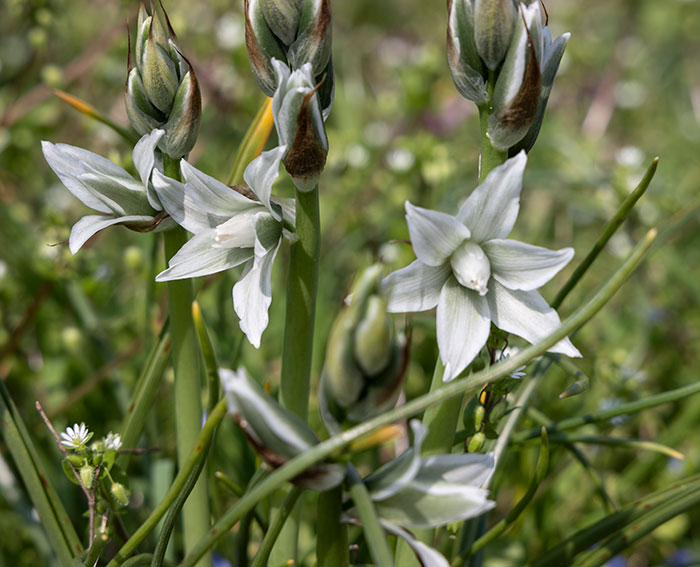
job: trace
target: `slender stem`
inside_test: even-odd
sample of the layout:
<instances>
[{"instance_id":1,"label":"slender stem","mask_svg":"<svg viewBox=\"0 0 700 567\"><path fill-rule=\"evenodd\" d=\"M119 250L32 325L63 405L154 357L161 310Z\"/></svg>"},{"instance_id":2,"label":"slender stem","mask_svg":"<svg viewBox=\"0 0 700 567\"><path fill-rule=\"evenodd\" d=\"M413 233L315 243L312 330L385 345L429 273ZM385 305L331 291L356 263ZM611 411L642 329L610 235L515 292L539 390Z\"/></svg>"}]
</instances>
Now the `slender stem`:
<instances>
[{"instance_id":1,"label":"slender stem","mask_svg":"<svg viewBox=\"0 0 700 567\"><path fill-rule=\"evenodd\" d=\"M348 481L350 485L350 493L361 521L366 542L375 565L383 567L394 567L394 558L389 547L384 531L381 526L372 501L367 490L358 472L352 465L348 465Z\"/></svg>"},{"instance_id":2,"label":"slender stem","mask_svg":"<svg viewBox=\"0 0 700 567\"><path fill-rule=\"evenodd\" d=\"M286 314L282 360L281 381L279 396L281 405L292 411L306 421L308 410L309 387L312 359L319 258L320 250L320 226L318 186L308 193L296 190L296 233L298 240L291 245L289 272L287 278ZM300 509L287 522L282 534L278 539L271 557L271 563L281 563L289 559L296 559ZM281 504L281 495L272 501L277 505Z\"/></svg>"},{"instance_id":3,"label":"slender stem","mask_svg":"<svg viewBox=\"0 0 700 567\"><path fill-rule=\"evenodd\" d=\"M479 176L480 182L483 182L487 175L496 167L504 163L507 158L507 151L500 151L493 147L487 135L488 121L492 113L492 109L489 103L478 106L480 119L481 139L481 148L479 167ZM487 85L487 90L489 95L489 99L492 99L496 78L494 71L489 71L489 75Z\"/></svg>"},{"instance_id":4,"label":"slender stem","mask_svg":"<svg viewBox=\"0 0 700 567\"><path fill-rule=\"evenodd\" d=\"M298 240L291 247L290 263L288 278L286 312L280 395L280 401L283 406L305 419L308 411L309 382L312 358L320 242L320 228L318 186L309 192L296 191L296 229Z\"/></svg>"},{"instance_id":5,"label":"slender stem","mask_svg":"<svg viewBox=\"0 0 700 567\"><path fill-rule=\"evenodd\" d=\"M191 309L194 295L191 279L170 281L167 283L172 341L172 359L175 378L174 384L176 437L178 465L182 468L201 428L202 418L201 383L201 372L199 355ZM183 527L185 550L191 549L199 539L207 533L210 522L207 483L207 478L204 476L199 479L183 509ZM179 226L164 233L165 253L169 260L187 241L186 232ZM178 161L164 156L164 173L174 179L179 179ZM210 558L206 557L197 565L201 567L211 564Z\"/></svg>"},{"instance_id":6,"label":"slender stem","mask_svg":"<svg viewBox=\"0 0 700 567\"><path fill-rule=\"evenodd\" d=\"M342 487L339 486L333 489L323 492L319 495L318 510L317 544L316 549L317 561L320 566L348 567L349 561L347 527L341 523L342 505Z\"/></svg>"},{"instance_id":7,"label":"slender stem","mask_svg":"<svg viewBox=\"0 0 700 567\"><path fill-rule=\"evenodd\" d=\"M427 456L451 452L462 403L462 397L458 396L447 400L443 403L430 406L426 410L422 422L429 429L422 447L422 455ZM433 392L444 386L443 378L444 368L438 356L429 392Z\"/></svg>"},{"instance_id":8,"label":"slender stem","mask_svg":"<svg viewBox=\"0 0 700 567\"><path fill-rule=\"evenodd\" d=\"M633 207L645 192L649 186L655 174L660 159L656 156L640 182L633 192L629 194L613 217L609 222L591 250L558 293L551 305L554 309L558 309L563 301L580 280L593 263L599 254L630 213Z\"/></svg>"},{"instance_id":9,"label":"slender stem","mask_svg":"<svg viewBox=\"0 0 700 567\"><path fill-rule=\"evenodd\" d=\"M259 549L250 567L264 567L268 564L268 560L274 544L280 534L284 525L291 513L297 500L302 492L301 488L294 486L288 493L282 504L273 516L272 520Z\"/></svg>"},{"instance_id":10,"label":"slender stem","mask_svg":"<svg viewBox=\"0 0 700 567\"><path fill-rule=\"evenodd\" d=\"M606 282L590 301L576 311L557 328L543 339L504 361L485 370L465 378L454 380L441 388L412 400L401 406L362 423L321 443L287 462L250 490L218 520L206 537L202 539L181 563L179 567L192 567L200 556L209 549L246 513L285 482L289 481L316 463L333 455L339 455L350 443L388 424L411 417L423 411L428 407L494 382L511 373L524 364L545 353L548 349L588 321L603 308L641 262L656 237L656 230L651 230L647 235L634 249L623 264Z\"/></svg>"},{"instance_id":11,"label":"slender stem","mask_svg":"<svg viewBox=\"0 0 700 567\"><path fill-rule=\"evenodd\" d=\"M107 567L116 567L124 563L129 556L157 525L160 520L177 499L192 472L203 457L205 448L213 436L217 427L226 414L226 402L223 398L210 414L192 447L190 452L163 499L144 522L122 547Z\"/></svg>"}]
</instances>

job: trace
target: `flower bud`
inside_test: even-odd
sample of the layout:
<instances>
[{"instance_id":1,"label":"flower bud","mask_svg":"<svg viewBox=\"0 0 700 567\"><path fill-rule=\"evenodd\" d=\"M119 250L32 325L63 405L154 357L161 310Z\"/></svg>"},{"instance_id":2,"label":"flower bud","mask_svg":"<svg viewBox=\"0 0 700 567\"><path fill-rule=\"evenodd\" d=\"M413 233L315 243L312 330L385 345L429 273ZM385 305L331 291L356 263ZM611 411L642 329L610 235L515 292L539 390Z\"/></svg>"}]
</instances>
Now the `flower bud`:
<instances>
[{"instance_id":1,"label":"flower bud","mask_svg":"<svg viewBox=\"0 0 700 567\"><path fill-rule=\"evenodd\" d=\"M295 414L284 408L266 393L257 382L250 378L244 368L236 371L221 369L219 374L226 397L228 409L262 459L272 468L280 467L289 460L318 444L319 440L306 423ZM296 485L315 490L327 490L336 486L342 481L345 475L345 468L341 465L330 463L321 463L311 467L293 480Z\"/></svg>"},{"instance_id":2,"label":"flower bud","mask_svg":"<svg viewBox=\"0 0 700 567\"><path fill-rule=\"evenodd\" d=\"M486 441L486 437L484 433L478 432L473 436L469 442L468 447L468 453L478 453L483 447Z\"/></svg>"},{"instance_id":3,"label":"flower bud","mask_svg":"<svg viewBox=\"0 0 700 567\"><path fill-rule=\"evenodd\" d=\"M474 0L448 0L447 54L450 71L456 87L462 96L478 105L488 103L489 99L484 78L484 65L478 54L475 41Z\"/></svg>"},{"instance_id":4,"label":"flower bud","mask_svg":"<svg viewBox=\"0 0 700 567\"><path fill-rule=\"evenodd\" d=\"M292 73L282 61L272 60L277 78L277 88L273 97L272 110L280 145L287 148L282 160L296 187L301 191L310 191L316 186L319 177L324 168L328 151L328 143L319 99L311 72L311 64L307 63Z\"/></svg>"},{"instance_id":5,"label":"flower bud","mask_svg":"<svg viewBox=\"0 0 700 567\"><path fill-rule=\"evenodd\" d=\"M83 457L76 455L67 455L66 460L74 467L79 467L84 464L82 463L84 462Z\"/></svg>"},{"instance_id":6,"label":"flower bud","mask_svg":"<svg viewBox=\"0 0 700 567\"><path fill-rule=\"evenodd\" d=\"M129 502L129 495L128 491L124 485L118 482L114 482L111 487L111 493L117 502L123 506L127 506Z\"/></svg>"},{"instance_id":7,"label":"flower bud","mask_svg":"<svg viewBox=\"0 0 700 567\"><path fill-rule=\"evenodd\" d=\"M517 13L513 0L475 0L474 9L474 31L476 48L481 58L489 69L494 70L498 67L505 57L513 35Z\"/></svg>"},{"instance_id":8,"label":"flower bud","mask_svg":"<svg viewBox=\"0 0 700 567\"><path fill-rule=\"evenodd\" d=\"M177 158L184 156L192 149L197 137L201 115L201 98L198 83L192 66L179 50L166 13L161 8L162 14L155 12L150 16L142 5L138 17L137 35L134 50L134 65L128 74L125 102L127 113L134 129L143 136L158 128L164 129L165 133L158 147L167 155ZM167 32L161 20L161 15L167 26Z\"/></svg>"},{"instance_id":9,"label":"flower bud","mask_svg":"<svg viewBox=\"0 0 700 567\"><path fill-rule=\"evenodd\" d=\"M80 468L79 473L82 485L86 488L90 489L93 484L95 471L94 467L89 465L85 465Z\"/></svg>"},{"instance_id":10,"label":"flower bud","mask_svg":"<svg viewBox=\"0 0 700 567\"><path fill-rule=\"evenodd\" d=\"M493 146L497 149L503 151L518 143L527 133L534 121L537 111L542 85L542 77L540 62L542 51L542 24L539 1L526 7L520 3L520 12L513 37L495 86L492 101L493 113L489 119L487 133Z\"/></svg>"},{"instance_id":11,"label":"flower bud","mask_svg":"<svg viewBox=\"0 0 700 567\"><path fill-rule=\"evenodd\" d=\"M346 419L353 421L362 421L386 410L395 404L400 392L407 361L407 340L402 336L397 338L394 333L392 320L386 311L387 300L380 290L381 266L375 265L365 271L359 278L353 289L350 302L337 317L329 337L324 368L321 380L322 413L327 425L332 427Z\"/></svg>"}]
</instances>

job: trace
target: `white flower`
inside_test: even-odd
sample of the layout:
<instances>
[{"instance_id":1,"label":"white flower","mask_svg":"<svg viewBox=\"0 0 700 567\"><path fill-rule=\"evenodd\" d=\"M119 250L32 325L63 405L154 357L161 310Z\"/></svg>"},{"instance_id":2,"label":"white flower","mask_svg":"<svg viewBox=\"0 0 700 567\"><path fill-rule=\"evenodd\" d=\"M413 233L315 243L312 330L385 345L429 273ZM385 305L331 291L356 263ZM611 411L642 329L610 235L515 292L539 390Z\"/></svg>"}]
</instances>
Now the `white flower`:
<instances>
[{"instance_id":1,"label":"white flower","mask_svg":"<svg viewBox=\"0 0 700 567\"><path fill-rule=\"evenodd\" d=\"M133 149L133 159L141 180L136 180L124 169L98 154L71 145L42 142L42 150L49 165L69 191L82 202L100 214L85 216L73 226L69 239L69 248L74 255L90 237L99 231L110 226L121 224L138 231L161 230L172 227L173 223L167 219L149 181L156 162L154 151L163 134L164 130L156 130L142 137Z\"/></svg>"},{"instance_id":2,"label":"white flower","mask_svg":"<svg viewBox=\"0 0 700 567\"><path fill-rule=\"evenodd\" d=\"M122 445L122 441L120 435L109 432L103 441L106 450L111 450L118 451Z\"/></svg>"},{"instance_id":3,"label":"white flower","mask_svg":"<svg viewBox=\"0 0 700 567\"><path fill-rule=\"evenodd\" d=\"M71 427L66 428L65 432L60 433L62 439L61 444L71 449L78 450L83 450L93 434L89 431L84 423L76 424Z\"/></svg>"},{"instance_id":4,"label":"white flower","mask_svg":"<svg viewBox=\"0 0 700 567\"><path fill-rule=\"evenodd\" d=\"M261 336L268 323L268 309L271 302L271 269L282 239L283 217L290 223L294 223L294 208L285 201L280 204L271 202L271 189L279 171L279 165L286 148L282 146L263 153L249 164L244 173L244 179L252 191L254 198L249 198L196 169L185 160L181 160L181 171L185 184L176 181L155 170L153 176L153 184L164 208L176 222L195 235L169 260L169 267L155 278L158 282L209 275L243 264L243 274L233 288L234 308L240 319L240 326L253 346L259 348Z\"/></svg>"},{"instance_id":5,"label":"white flower","mask_svg":"<svg viewBox=\"0 0 700 567\"><path fill-rule=\"evenodd\" d=\"M459 375L477 355L488 339L491 322L504 331L515 334L533 343L545 337L561 324L558 315L535 290L546 283L574 257L571 247L555 251L507 239L517 218L526 154L522 152L491 172L480 186L475 189L455 217L444 213L425 209L406 203L406 216L413 248L418 259L408 266L389 275L384 281L390 293L388 310L392 312L426 311L437 306L437 337L440 354L445 367L444 380L448 381ZM554 345L549 351L575 357L582 356L567 338Z\"/></svg>"}]
</instances>

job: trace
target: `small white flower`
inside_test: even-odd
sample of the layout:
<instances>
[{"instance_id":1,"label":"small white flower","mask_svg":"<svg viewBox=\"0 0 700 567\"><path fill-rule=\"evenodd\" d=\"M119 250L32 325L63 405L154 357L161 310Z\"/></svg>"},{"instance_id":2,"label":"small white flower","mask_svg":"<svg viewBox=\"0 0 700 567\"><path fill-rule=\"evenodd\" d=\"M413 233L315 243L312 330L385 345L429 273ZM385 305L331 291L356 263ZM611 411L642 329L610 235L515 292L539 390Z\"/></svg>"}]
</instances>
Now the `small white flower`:
<instances>
[{"instance_id":1,"label":"small white flower","mask_svg":"<svg viewBox=\"0 0 700 567\"><path fill-rule=\"evenodd\" d=\"M271 300L271 269L283 236L283 219L294 224L294 207L286 201L271 202L271 188L279 173L279 164L287 148L282 146L263 153L249 164L244 173L244 178L254 196L249 198L196 169L185 160L181 160L181 171L185 184L172 179L155 170L153 176L153 184L164 208L176 222L195 235L169 260L169 267L155 278L157 282L210 275L243 264L243 274L233 288L233 306L240 319L240 327L254 347L259 348L262 333L268 325L268 311Z\"/></svg>"},{"instance_id":2,"label":"small white flower","mask_svg":"<svg viewBox=\"0 0 700 567\"><path fill-rule=\"evenodd\" d=\"M110 450L118 451L122 445L122 441L120 435L109 432L103 441L104 443L105 449Z\"/></svg>"},{"instance_id":3,"label":"small white flower","mask_svg":"<svg viewBox=\"0 0 700 567\"><path fill-rule=\"evenodd\" d=\"M61 444L71 449L78 450L83 450L93 434L88 430L84 422L79 424L75 424L71 427L66 428L65 432L60 433L62 439Z\"/></svg>"},{"instance_id":4,"label":"small white flower","mask_svg":"<svg viewBox=\"0 0 700 567\"><path fill-rule=\"evenodd\" d=\"M96 233L107 227L120 224L139 231L164 230L173 226L172 220L164 219L161 206L149 181L156 163L155 148L164 133L163 129L154 131L140 139L133 151L133 160L141 180L136 180L124 169L102 156L75 146L42 142L42 148L46 161L67 189L84 204L98 213L81 218L72 228L69 240L70 251L74 254Z\"/></svg>"},{"instance_id":5,"label":"small white flower","mask_svg":"<svg viewBox=\"0 0 700 567\"><path fill-rule=\"evenodd\" d=\"M500 363L505 361L509 359L513 355L518 353L519 349L510 347L505 347L502 351L499 356L498 361ZM514 371L507 375L511 378L516 379L521 379L527 375L525 371L527 365L522 365Z\"/></svg>"},{"instance_id":6,"label":"small white flower","mask_svg":"<svg viewBox=\"0 0 700 567\"><path fill-rule=\"evenodd\" d=\"M535 290L545 284L571 260L574 249L566 248L555 251L507 239L518 215L523 173L527 158L522 152L491 172L480 186L475 189L455 217L441 212L421 208L406 202L406 215L412 245L418 259L408 266L389 275L384 281L390 293L388 311L393 312L425 311L437 307L437 337L440 354L445 367L444 380L448 381L459 375L479 353L489 336L491 322L504 331L515 334L533 343L545 337L561 324L558 315ZM549 350L574 357L582 356L567 337Z\"/></svg>"}]
</instances>

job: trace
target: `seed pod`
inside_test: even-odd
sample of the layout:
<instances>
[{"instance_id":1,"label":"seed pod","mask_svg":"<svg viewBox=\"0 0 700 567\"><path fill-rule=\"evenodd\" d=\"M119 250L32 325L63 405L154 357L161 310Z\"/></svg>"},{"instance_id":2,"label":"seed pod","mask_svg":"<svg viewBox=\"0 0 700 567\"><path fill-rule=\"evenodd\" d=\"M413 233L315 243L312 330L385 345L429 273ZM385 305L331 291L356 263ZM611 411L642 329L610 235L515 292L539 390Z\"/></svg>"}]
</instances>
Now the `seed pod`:
<instances>
[{"instance_id":1,"label":"seed pod","mask_svg":"<svg viewBox=\"0 0 700 567\"><path fill-rule=\"evenodd\" d=\"M125 486L118 482L114 482L111 487L110 492L117 502L123 506L127 506L129 502L129 493Z\"/></svg>"},{"instance_id":2,"label":"seed pod","mask_svg":"<svg viewBox=\"0 0 700 567\"><path fill-rule=\"evenodd\" d=\"M93 484L95 471L94 467L89 465L85 465L80 468L79 473L82 485L86 488L90 489Z\"/></svg>"},{"instance_id":3,"label":"seed pod","mask_svg":"<svg viewBox=\"0 0 700 567\"><path fill-rule=\"evenodd\" d=\"M322 413L327 425L334 427L346 419L353 421L362 421L380 413L394 405L400 392L407 361L407 341L404 336L395 337L392 320L386 311L387 300L380 289L381 267L376 265L366 270L359 278L353 289L350 302L337 317L330 334L327 348L325 364L321 380Z\"/></svg>"}]
</instances>

